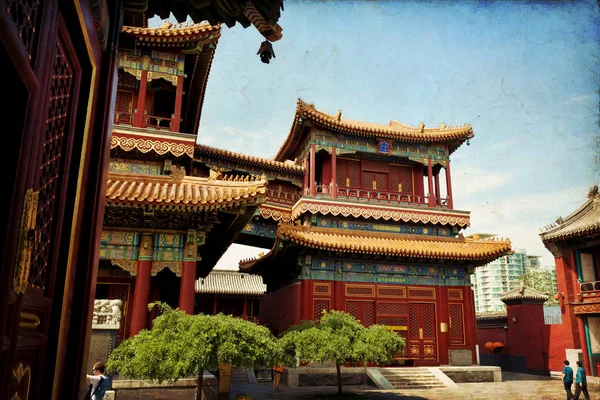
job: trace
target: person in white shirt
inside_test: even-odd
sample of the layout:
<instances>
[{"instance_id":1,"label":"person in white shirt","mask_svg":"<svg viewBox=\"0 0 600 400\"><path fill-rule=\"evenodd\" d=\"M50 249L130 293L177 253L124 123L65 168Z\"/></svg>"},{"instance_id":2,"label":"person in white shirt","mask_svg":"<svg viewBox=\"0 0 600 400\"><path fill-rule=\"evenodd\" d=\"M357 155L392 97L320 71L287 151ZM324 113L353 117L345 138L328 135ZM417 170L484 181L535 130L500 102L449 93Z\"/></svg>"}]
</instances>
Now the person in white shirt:
<instances>
[{"instance_id":1,"label":"person in white shirt","mask_svg":"<svg viewBox=\"0 0 600 400\"><path fill-rule=\"evenodd\" d=\"M109 380L108 376L104 375L105 369L105 364L101 362L96 362L93 366L92 375L86 375L86 379L87 383L93 385L91 400L102 400L104 397L104 395L109 386Z\"/></svg>"}]
</instances>

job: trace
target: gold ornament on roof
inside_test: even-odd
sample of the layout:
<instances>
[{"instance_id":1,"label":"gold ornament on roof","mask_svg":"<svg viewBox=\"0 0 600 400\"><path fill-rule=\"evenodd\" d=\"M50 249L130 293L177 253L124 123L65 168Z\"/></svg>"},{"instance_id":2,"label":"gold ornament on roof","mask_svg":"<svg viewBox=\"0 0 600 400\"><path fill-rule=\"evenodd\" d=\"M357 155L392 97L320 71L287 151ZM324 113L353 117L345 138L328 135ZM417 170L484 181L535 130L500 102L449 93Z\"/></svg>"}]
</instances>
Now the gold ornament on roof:
<instances>
[{"instance_id":1,"label":"gold ornament on roof","mask_svg":"<svg viewBox=\"0 0 600 400\"><path fill-rule=\"evenodd\" d=\"M175 180L176 181L181 181L186 176L186 172L184 167L182 165L181 167L174 165L173 164L170 168L171 174L171 179Z\"/></svg>"}]
</instances>

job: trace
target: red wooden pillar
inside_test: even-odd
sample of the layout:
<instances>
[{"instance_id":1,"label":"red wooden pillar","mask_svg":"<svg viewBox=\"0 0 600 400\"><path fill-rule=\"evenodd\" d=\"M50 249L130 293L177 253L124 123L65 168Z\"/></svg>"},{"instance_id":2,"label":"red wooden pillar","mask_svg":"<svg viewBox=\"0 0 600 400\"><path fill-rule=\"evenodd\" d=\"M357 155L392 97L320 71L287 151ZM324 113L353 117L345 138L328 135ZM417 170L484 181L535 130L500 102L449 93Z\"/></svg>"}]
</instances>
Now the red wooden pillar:
<instances>
[{"instance_id":1,"label":"red wooden pillar","mask_svg":"<svg viewBox=\"0 0 600 400\"><path fill-rule=\"evenodd\" d=\"M439 204L440 202L441 197L440 188L439 175L439 171L438 174L435 174L434 177L435 190L436 204Z\"/></svg>"},{"instance_id":2,"label":"red wooden pillar","mask_svg":"<svg viewBox=\"0 0 600 400\"><path fill-rule=\"evenodd\" d=\"M139 89L138 96L137 110L135 115L134 126L137 127L145 127L145 116L144 112L145 108L145 101L147 88L147 84L148 70L142 70Z\"/></svg>"},{"instance_id":3,"label":"red wooden pillar","mask_svg":"<svg viewBox=\"0 0 600 400\"><path fill-rule=\"evenodd\" d=\"M589 354L586 337L585 330L585 326L583 316L577 316L577 321L583 356L583 360L584 368L586 372L586 376L593 376L592 371Z\"/></svg>"},{"instance_id":4,"label":"red wooden pillar","mask_svg":"<svg viewBox=\"0 0 600 400\"><path fill-rule=\"evenodd\" d=\"M310 182L309 183L309 188L310 188L309 192L311 196L315 196L316 194L315 179L315 172L316 156L315 145L313 144L310 148L310 169L309 178Z\"/></svg>"},{"instance_id":5,"label":"red wooden pillar","mask_svg":"<svg viewBox=\"0 0 600 400\"><path fill-rule=\"evenodd\" d=\"M152 259L152 248L153 234L143 233L141 239L137 267L132 309L131 312L131 322L129 334L130 337L134 336L142 330L147 328L148 317L149 313L147 306L149 302L150 295Z\"/></svg>"},{"instance_id":6,"label":"red wooden pillar","mask_svg":"<svg viewBox=\"0 0 600 400\"><path fill-rule=\"evenodd\" d=\"M448 200L447 204L449 209L453 209L453 200L452 191L451 180L450 165L450 161L449 156L447 161L446 160L446 165L445 169L446 171L446 189ZM446 144L446 154L450 155L449 154L448 150L448 146Z\"/></svg>"},{"instance_id":7,"label":"red wooden pillar","mask_svg":"<svg viewBox=\"0 0 600 400\"><path fill-rule=\"evenodd\" d=\"M331 163L332 167L331 182L331 197L333 198L337 198L337 166L336 168L337 149L335 145L332 148Z\"/></svg>"},{"instance_id":8,"label":"red wooden pillar","mask_svg":"<svg viewBox=\"0 0 600 400\"><path fill-rule=\"evenodd\" d=\"M191 234L189 232L184 249L184 254L180 284L179 309L190 315L194 314L195 291L196 271L197 247L195 237L195 233Z\"/></svg>"},{"instance_id":9,"label":"red wooden pillar","mask_svg":"<svg viewBox=\"0 0 600 400\"><path fill-rule=\"evenodd\" d=\"M476 343L477 345L476 332L476 318L474 296L472 289L470 286L464 286L465 300L464 304L465 306L465 326L466 344L472 351L472 363L476 365L477 359L475 348Z\"/></svg>"},{"instance_id":10,"label":"red wooden pillar","mask_svg":"<svg viewBox=\"0 0 600 400\"><path fill-rule=\"evenodd\" d=\"M196 261L183 260L183 262L180 286L179 309L187 314L194 315L195 286L196 276Z\"/></svg>"},{"instance_id":11,"label":"red wooden pillar","mask_svg":"<svg viewBox=\"0 0 600 400\"><path fill-rule=\"evenodd\" d=\"M183 76L177 76L176 96L175 101L175 106L173 118L171 122L171 126L170 131L173 132L179 132L181 120L182 97L183 95L183 83L184 79Z\"/></svg>"},{"instance_id":12,"label":"red wooden pillar","mask_svg":"<svg viewBox=\"0 0 600 400\"><path fill-rule=\"evenodd\" d=\"M334 309L340 311L346 311L344 305L345 296L344 289L344 282L340 281L335 281L333 282L334 292Z\"/></svg>"},{"instance_id":13,"label":"red wooden pillar","mask_svg":"<svg viewBox=\"0 0 600 400\"><path fill-rule=\"evenodd\" d=\"M433 183L432 160L428 158L428 196L429 194L428 200L428 204L431 208L435 206L435 196L434 192Z\"/></svg>"},{"instance_id":14,"label":"red wooden pillar","mask_svg":"<svg viewBox=\"0 0 600 400\"><path fill-rule=\"evenodd\" d=\"M313 321L314 316L313 309L313 300L311 291L312 285L312 281L308 280L302 280L302 296L301 294L302 307L301 320L308 320Z\"/></svg>"},{"instance_id":15,"label":"red wooden pillar","mask_svg":"<svg viewBox=\"0 0 600 400\"><path fill-rule=\"evenodd\" d=\"M242 318L243 320L247 320L247 298L248 297L244 296L244 301L243 305Z\"/></svg>"},{"instance_id":16,"label":"red wooden pillar","mask_svg":"<svg viewBox=\"0 0 600 400\"><path fill-rule=\"evenodd\" d=\"M440 364L449 364L448 350L450 323L448 313L448 305L447 288L444 286L439 286L437 295L438 301L437 307L438 313L438 321L439 327L437 327L439 334L439 347L440 351L439 356ZM444 332L441 327L446 327Z\"/></svg>"},{"instance_id":17,"label":"red wooden pillar","mask_svg":"<svg viewBox=\"0 0 600 400\"><path fill-rule=\"evenodd\" d=\"M213 315L216 315L217 313L217 301L218 303L217 298L217 294L214 295L213 311Z\"/></svg>"},{"instance_id":18,"label":"red wooden pillar","mask_svg":"<svg viewBox=\"0 0 600 400\"><path fill-rule=\"evenodd\" d=\"M304 194L308 194L309 192L309 160L305 158L304 163L305 172L304 177L303 192Z\"/></svg>"}]
</instances>

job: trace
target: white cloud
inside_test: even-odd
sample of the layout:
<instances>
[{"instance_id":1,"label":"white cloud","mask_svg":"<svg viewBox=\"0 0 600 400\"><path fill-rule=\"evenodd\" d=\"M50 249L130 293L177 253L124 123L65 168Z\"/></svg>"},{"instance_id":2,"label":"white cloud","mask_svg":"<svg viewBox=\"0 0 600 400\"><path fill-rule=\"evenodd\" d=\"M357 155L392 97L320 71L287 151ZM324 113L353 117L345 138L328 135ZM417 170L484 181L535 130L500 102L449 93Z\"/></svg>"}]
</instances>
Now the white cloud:
<instances>
[{"instance_id":1,"label":"white cloud","mask_svg":"<svg viewBox=\"0 0 600 400\"><path fill-rule=\"evenodd\" d=\"M460 198L465 198L475 193L487 191L504 186L510 183L512 175L505 173L499 173L495 171L478 168L468 168L470 169L455 171L453 174L452 185L453 183L453 193L456 197L457 193Z\"/></svg>"}]
</instances>

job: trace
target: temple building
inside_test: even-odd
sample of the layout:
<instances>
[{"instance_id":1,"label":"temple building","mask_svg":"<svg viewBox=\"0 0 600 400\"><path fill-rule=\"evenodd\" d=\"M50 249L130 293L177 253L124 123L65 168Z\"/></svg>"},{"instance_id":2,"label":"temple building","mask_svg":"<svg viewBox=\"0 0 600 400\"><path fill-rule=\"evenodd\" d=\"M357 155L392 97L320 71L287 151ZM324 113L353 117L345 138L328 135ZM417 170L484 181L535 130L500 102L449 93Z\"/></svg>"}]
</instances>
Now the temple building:
<instances>
[{"instance_id":1,"label":"temple building","mask_svg":"<svg viewBox=\"0 0 600 400\"><path fill-rule=\"evenodd\" d=\"M587 199L581 206L565 218L560 217L552 224L545 227L540 235L542 241L547 249L554 255L558 288L555 298L560 301L562 317L561 329L551 344L562 354L576 351L581 353L587 375L600 376L600 372L597 368L600 363L600 196L597 185L590 188Z\"/></svg>"},{"instance_id":2,"label":"temple building","mask_svg":"<svg viewBox=\"0 0 600 400\"><path fill-rule=\"evenodd\" d=\"M139 108L139 92L134 104L125 92L119 96L118 119L122 122L133 114L137 130L144 124L156 131L164 131L167 125L181 148L191 142L191 161L194 140L190 139L200 111L206 64L210 60L219 25L253 27L263 36L261 59L269 59L270 43L282 37L278 23L284 0L215 1L106 0L36 1L3 1L0 10L0 51L3 61L3 77L11 84L10 99L2 110L3 120L11 122L11 139L5 143L6 205L2 210L0 288L0 399L71 399L80 397L85 380L99 261L110 150L118 69L138 82L126 81L119 91L126 92L139 85L144 74L147 104L154 108ZM165 185L177 193L180 188L194 188L202 199L199 214L220 213L224 210L240 210L259 201L263 187L260 180L231 184L232 189L225 189L217 182L209 191L204 180L184 178L171 185L164 181L170 176L155 176L152 182L159 198ZM168 19L171 14L180 22L191 19L195 24L181 30L168 46L180 41L170 53L158 44L153 48L154 54L142 51L141 40L153 41L135 29L147 27L147 20L155 15ZM200 243L208 224L185 235L186 242L160 242L167 249L189 246L191 254L181 261L182 274L188 277L184 263L199 259L190 242ZM123 237L122 243L143 243L141 272L153 267L148 251L158 228L151 226L149 230L154 236ZM141 212L167 217L168 212L156 209ZM223 216L220 230L232 232ZM180 107L171 102L177 98L186 103ZM182 216L191 209L182 205ZM181 168L172 176L183 176ZM142 75L133 77L130 68ZM160 161L161 148L154 162ZM186 46L187 41L194 43L196 47Z\"/></svg>"},{"instance_id":3,"label":"temple building","mask_svg":"<svg viewBox=\"0 0 600 400\"><path fill-rule=\"evenodd\" d=\"M267 293L261 302L260 321L279 332L303 320L318 320L324 310L343 310L357 317L364 325L388 324L407 340L404 357L418 366L446 364L461 352L476 363L476 334L474 301L469 278L475 268L511 252L510 241L496 239L464 238L460 231L470 225L469 211L454 210L450 169L450 155L474 136L470 125L427 127L423 124L412 126L393 120L388 125L342 119L341 111L331 115L299 99L289 135L275 157L275 162L304 165L304 178L292 204L278 206L276 215L264 204L244 232L254 230L253 224L269 222L274 216L279 222L270 251L261 257L240 262L240 271L261 275L267 285Z\"/></svg>"}]
</instances>

